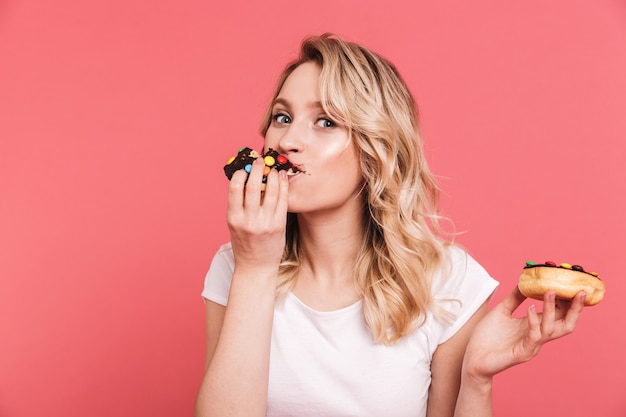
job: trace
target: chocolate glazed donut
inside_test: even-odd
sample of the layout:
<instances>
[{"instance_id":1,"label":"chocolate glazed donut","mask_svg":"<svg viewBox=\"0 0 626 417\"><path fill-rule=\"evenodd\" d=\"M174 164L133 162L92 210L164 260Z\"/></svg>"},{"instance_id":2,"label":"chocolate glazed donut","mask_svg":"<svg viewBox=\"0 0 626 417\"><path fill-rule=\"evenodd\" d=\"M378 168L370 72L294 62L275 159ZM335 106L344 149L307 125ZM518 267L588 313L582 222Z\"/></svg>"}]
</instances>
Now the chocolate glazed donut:
<instances>
[{"instance_id":1,"label":"chocolate glazed donut","mask_svg":"<svg viewBox=\"0 0 626 417\"><path fill-rule=\"evenodd\" d=\"M550 261L543 264L537 264L533 262L527 262L520 277L518 285L521 293L527 297L535 299L542 300L545 293L551 290L555 291L556 297L562 299L572 299L579 291L585 291L587 295L585 301L585 305L591 306L597 304L603 299L606 288L604 282L600 280L598 273L585 271L581 266L564 263L558 265Z\"/></svg>"},{"instance_id":2,"label":"chocolate glazed donut","mask_svg":"<svg viewBox=\"0 0 626 417\"><path fill-rule=\"evenodd\" d=\"M263 185L267 180L267 176L272 168L278 171L286 170L288 175L294 175L303 172L299 167L289 161L287 157L278 153L275 149L269 148L267 152L262 155L265 163L265 169L263 175ZM240 148L236 156L230 158L224 168L225 174L230 181L234 172L242 169L249 173L253 162L261 155L251 148L247 147Z\"/></svg>"}]
</instances>

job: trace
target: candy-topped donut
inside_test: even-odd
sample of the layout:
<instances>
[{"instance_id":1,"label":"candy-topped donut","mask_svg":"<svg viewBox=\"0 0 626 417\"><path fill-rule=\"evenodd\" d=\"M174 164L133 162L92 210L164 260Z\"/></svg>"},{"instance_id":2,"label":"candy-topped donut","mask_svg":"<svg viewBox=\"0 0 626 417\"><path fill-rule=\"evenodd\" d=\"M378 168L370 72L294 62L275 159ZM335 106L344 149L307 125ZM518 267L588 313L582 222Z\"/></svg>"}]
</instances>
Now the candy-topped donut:
<instances>
[{"instance_id":1,"label":"candy-topped donut","mask_svg":"<svg viewBox=\"0 0 626 417\"><path fill-rule=\"evenodd\" d=\"M249 173L252 167L252 163L261 155L254 150L248 147L240 148L236 156L230 158L224 168L225 173L228 179L230 180L235 172L242 169ZM265 168L263 178L263 183L266 183L269 172L273 168L279 171L286 170L288 175L294 175L302 171L299 168L288 160L286 156L279 154L276 150L269 148L267 152L262 155L265 163Z\"/></svg>"},{"instance_id":2,"label":"candy-topped donut","mask_svg":"<svg viewBox=\"0 0 626 417\"><path fill-rule=\"evenodd\" d=\"M518 285L521 293L527 297L535 299L542 300L545 293L551 290L555 291L556 297L562 299L572 299L579 291L586 291L585 305L594 305L599 303L603 299L605 291L605 284L600 279L598 273L585 271L581 266L564 263L559 264L549 261L542 264L538 264L533 262L527 262L520 277Z\"/></svg>"}]
</instances>

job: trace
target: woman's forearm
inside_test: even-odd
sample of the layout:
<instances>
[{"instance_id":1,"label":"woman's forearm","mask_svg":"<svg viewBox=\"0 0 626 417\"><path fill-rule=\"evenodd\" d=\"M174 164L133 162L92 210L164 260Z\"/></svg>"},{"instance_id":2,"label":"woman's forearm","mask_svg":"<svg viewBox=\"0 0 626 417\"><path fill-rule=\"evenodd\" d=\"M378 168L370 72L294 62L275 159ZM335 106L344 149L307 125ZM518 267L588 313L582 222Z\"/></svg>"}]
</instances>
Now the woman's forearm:
<instances>
[{"instance_id":1,"label":"woman's forearm","mask_svg":"<svg viewBox=\"0 0 626 417\"><path fill-rule=\"evenodd\" d=\"M492 417L493 413L492 404L492 378L484 379L476 379L464 371L462 376L461 385L455 411L454 417Z\"/></svg>"},{"instance_id":2,"label":"woman's forearm","mask_svg":"<svg viewBox=\"0 0 626 417\"><path fill-rule=\"evenodd\" d=\"M256 271L243 274L234 273L224 320L215 351L208 366L200 388L196 405L196 417L223 416L264 416L266 411L271 333L274 309L276 272L266 274Z\"/></svg>"}]
</instances>

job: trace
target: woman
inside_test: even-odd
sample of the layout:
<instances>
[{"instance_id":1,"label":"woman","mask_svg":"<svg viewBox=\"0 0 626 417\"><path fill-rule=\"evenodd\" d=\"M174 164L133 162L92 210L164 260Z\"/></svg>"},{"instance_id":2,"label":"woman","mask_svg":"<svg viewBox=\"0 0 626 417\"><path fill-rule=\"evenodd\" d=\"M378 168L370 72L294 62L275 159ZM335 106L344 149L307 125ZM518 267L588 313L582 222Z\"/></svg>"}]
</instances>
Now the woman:
<instances>
[{"instance_id":1,"label":"woman","mask_svg":"<svg viewBox=\"0 0 626 417\"><path fill-rule=\"evenodd\" d=\"M441 237L437 207L438 187L424 159L414 100L394 66L368 49L328 34L304 40L299 59L284 70L261 127L266 146L286 155L302 172L288 178L284 172L269 172L265 192L261 191L263 163L259 157L249 175L238 170L229 184L227 221L232 241L218 250L205 281L207 325L207 365L196 403L196 416L491 416L491 378L498 372L535 356L542 344L572 331L583 306L583 292L570 303L556 303L553 292L546 295L541 316L531 307L526 318L514 319L511 314L525 298L516 290L487 314L487 303L497 284L473 258Z\"/></svg>"}]
</instances>

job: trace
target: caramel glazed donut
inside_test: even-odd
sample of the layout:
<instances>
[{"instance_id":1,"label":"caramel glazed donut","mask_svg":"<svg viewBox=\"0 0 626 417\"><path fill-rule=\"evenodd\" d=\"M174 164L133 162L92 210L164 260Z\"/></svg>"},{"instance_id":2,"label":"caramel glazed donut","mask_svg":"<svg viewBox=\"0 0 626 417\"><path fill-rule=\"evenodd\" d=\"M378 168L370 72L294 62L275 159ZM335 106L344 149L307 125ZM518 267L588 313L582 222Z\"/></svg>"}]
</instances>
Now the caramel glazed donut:
<instances>
[{"instance_id":1,"label":"caramel glazed donut","mask_svg":"<svg viewBox=\"0 0 626 417\"><path fill-rule=\"evenodd\" d=\"M598 273L585 271L581 266L562 263L559 265L549 261L543 264L537 264L533 262L527 262L520 277L518 285L520 292L527 297L539 300L542 300L545 293L550 290L555 291L556 297L562 299L572 299L579 291L586 291L585 305L589 306L597 304L603 299L605 291L605 285L600 279Z\"/></svg>"},{"instance_id":2,"label":"caramel glazed donut","mask_svg":"<svg viewBox=\"0 0 626 417\"><path fill-rule=\"evenodd\" d=\"M263 157L265 165L262 182L262 190L264 190L267 179L267 176L272 168L276 169L277 171L286 170L288 176L294 175L304 172L297 166L289 161L285 155L280 154L275 150L270 147ZM224 168L225 175L230 180L235 172L241 169L245 170L249 174L255 159L262 155L248 147L239 148L237 155L230 158Z\"/></svg>"}]
</instances>

